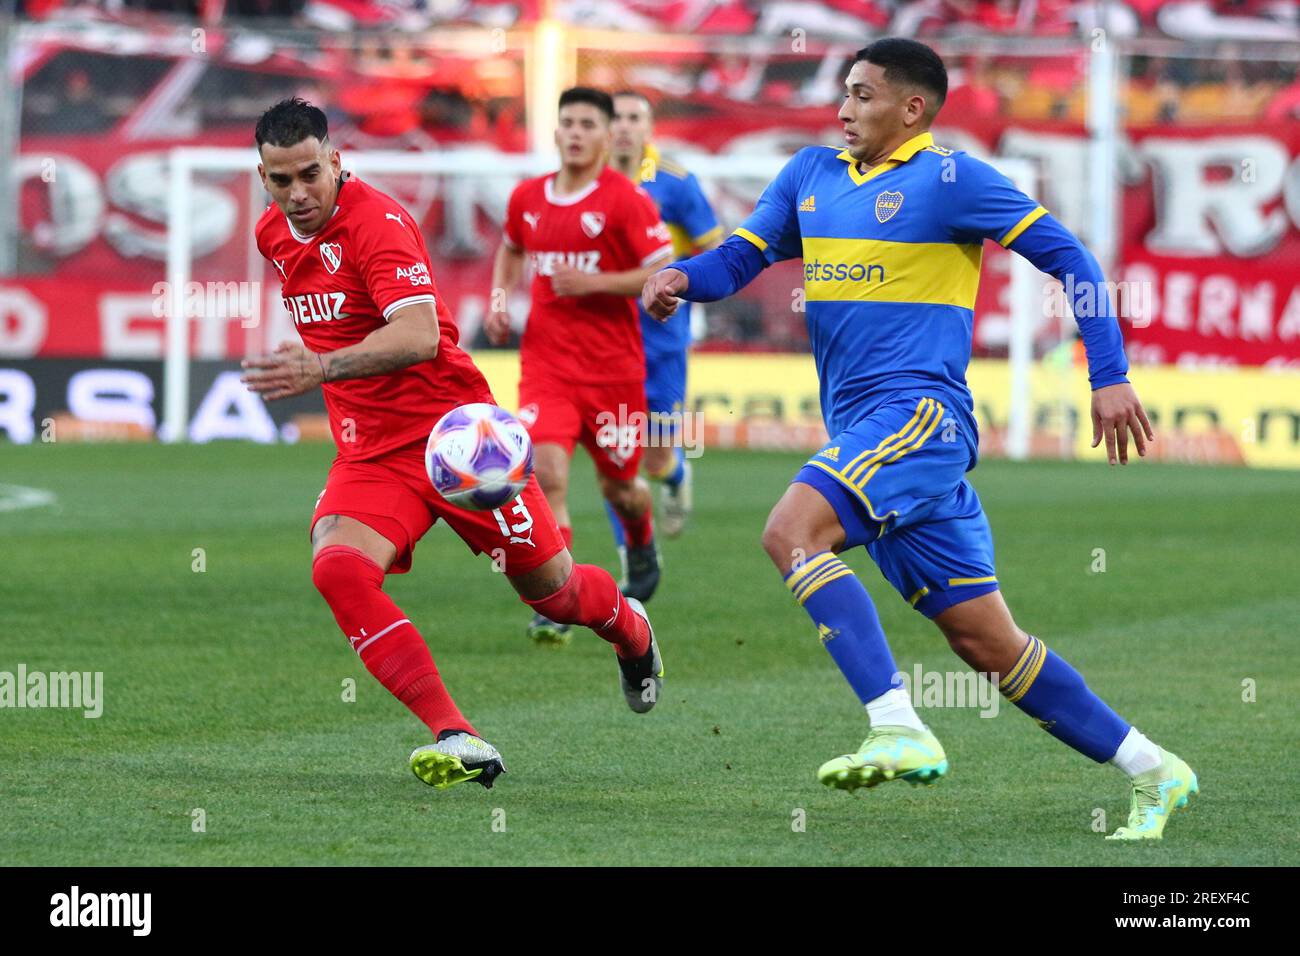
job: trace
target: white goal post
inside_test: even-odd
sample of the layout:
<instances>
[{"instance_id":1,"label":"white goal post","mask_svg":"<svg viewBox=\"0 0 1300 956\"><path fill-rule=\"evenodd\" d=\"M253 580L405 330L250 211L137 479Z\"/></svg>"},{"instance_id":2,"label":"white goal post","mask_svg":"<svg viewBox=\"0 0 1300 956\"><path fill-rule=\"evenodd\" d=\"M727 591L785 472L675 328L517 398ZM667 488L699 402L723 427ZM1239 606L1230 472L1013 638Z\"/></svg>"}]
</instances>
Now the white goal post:
<instances>
[{"instance_id":1,"label":"white goal post","mask_svg":"<svg viewBox=\"0 0 1300 956\"><path fill-rule=\"evenodd\" d=\"M168 443L188 440L189 414L191 321L186 310L186 290L193 275L191 229L192 192L197 173L248 173L250 222L257 219L268 200L256 174L257 152L243 149L182 147L171 150L167 202L166 286L170 301L166 313L163 421L159 436ZM427 154L377 151L344 151L344 167L360 174L422 174L447 178L492 175L518 178L539 175L556 167L554 154L508 154L485 148L467 148ZM1028 456L1030 432L1030 370L1033 360L1033 332L1042 306L1037 269L1018 256L1012 256L1009 359L1011 370L1011 389L1006 449L1009 457L1020 459ZM768 183L786 162L782 156L727 156L691 155L688 168L702 181L749 179ZM1027 161L997 159L994 164L1031 197L1037 190L1036 166ZM250 236L247 268L249 276L260 274L262 263Z\"/></svg>"}]
</instances>

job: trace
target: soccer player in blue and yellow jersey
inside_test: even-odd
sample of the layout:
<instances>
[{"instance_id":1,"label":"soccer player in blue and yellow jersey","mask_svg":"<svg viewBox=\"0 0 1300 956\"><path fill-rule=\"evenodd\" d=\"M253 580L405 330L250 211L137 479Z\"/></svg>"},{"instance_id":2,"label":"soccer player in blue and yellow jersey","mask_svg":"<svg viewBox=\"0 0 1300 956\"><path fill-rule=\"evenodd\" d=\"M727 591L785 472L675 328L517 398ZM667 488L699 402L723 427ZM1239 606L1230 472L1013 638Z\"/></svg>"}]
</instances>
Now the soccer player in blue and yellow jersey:
<instances>
[{"instance_id":1,"label":"soccer player in blue and yellow jersey","mask_svg":"<svg viewBox=\"0 0 1300 956\"><path fill-rule=\"evenodd\" d=\"M649 477L662 483L660 528L668 538L680 535L692 509L692 468L677 437L685 407L688 350L691 342L691 323L688 303L665 321L657 321L641 310L641 325L646 357L646 389L652 439L642 465ZM721 241L723 231L695 176L659 151L650 140L653 134L653 107L642 93L626 90L614 94L615 117L612 126L611 165L638 184L653 198L671 235L675 254L678 259L715 248ZM621 524L611 522L621 554L623 547Z\"/></svg>"},{"instance_id":2,"label":"soccer player in blue and yellow jersey","mask_svg":"<svg viewBox=\"0 0 1300 956\"><path fill-rule=\"evenodd\" d=\"M847 148L809 147L796 154L763 193L753 214L718 249L654 274L643 289L643 304L655 317L670 314L679 298L708 302L734 293L770 263L802 255L810 340L820 380L822 410L831 441L799 471L771 513L763 537L764 547L815 624L824 645L867 709L871 730L858 752L827 761L818 772L824 785L851 790L897 778L932 783L949 769L943 747L912 709L868 593L836 553L863 544L902 598L936 623L957 655L997 681L1002 694L1060 740L1095 761L1114 763L1133 780L1130 818L1110 839L1159 839L1171 812L1197 791L1197 779L1185 761L1155 745L1098 697L1069 663L1016 625L998 589L990 530L976 492L963 476L976 462L978 436L965 374L971 351L973 313L984 239L995 239L1059 280L1072 275L1073 305L1089 359L1095 448L1104 436L1109 460L1127 464L1129 431L1140 456L1154 435L1127 374L1121 336L1109 306L1099 265L1072 233L985 162L934 145L929 128L947 93L947 75L941 59L921 42L887 37L856 53L839 113Z\"/></svg>"}]
</instances>

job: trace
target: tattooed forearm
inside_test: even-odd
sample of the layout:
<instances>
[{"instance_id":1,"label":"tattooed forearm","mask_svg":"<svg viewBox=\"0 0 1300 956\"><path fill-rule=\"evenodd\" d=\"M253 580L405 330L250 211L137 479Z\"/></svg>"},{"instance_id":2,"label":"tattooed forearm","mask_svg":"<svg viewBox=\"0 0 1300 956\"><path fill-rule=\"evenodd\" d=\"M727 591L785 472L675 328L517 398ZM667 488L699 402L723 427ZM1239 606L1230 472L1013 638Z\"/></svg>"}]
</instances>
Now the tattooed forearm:
<instances>
[{"instance_id":1,"label":"tattooed forearm","mask_svg":"<svg viewBox=\"0 0 1300 956\"><path fill-rule=\"evenodd\" d=\"M387 374L410 366L427 358L416 351L408 349L399 351L368 352L341 352L328 355L324 363L324 381L329 382Z\"/></svg>"}]
</instances>

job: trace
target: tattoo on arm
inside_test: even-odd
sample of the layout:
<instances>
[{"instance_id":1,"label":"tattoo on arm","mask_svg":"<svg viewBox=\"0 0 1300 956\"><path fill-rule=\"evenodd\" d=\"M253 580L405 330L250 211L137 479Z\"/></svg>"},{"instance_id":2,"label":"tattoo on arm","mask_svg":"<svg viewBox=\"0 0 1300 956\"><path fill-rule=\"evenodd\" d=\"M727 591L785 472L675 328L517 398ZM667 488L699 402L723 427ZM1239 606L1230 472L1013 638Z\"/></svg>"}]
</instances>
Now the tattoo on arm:
<instances>
[{"instance_id":1,"label":"tattoo on arm","mask_svg":"<svg viewBox=\"0 0 1300 956\"><path fill-rule=\"evenodd\" d=\"M333 355L325 369L325 381L330 382L339 380L359 378L390 373L410 366L420 361L423 357L412 349L398 352L356 352Z\"/></svg>"}]
</instances>

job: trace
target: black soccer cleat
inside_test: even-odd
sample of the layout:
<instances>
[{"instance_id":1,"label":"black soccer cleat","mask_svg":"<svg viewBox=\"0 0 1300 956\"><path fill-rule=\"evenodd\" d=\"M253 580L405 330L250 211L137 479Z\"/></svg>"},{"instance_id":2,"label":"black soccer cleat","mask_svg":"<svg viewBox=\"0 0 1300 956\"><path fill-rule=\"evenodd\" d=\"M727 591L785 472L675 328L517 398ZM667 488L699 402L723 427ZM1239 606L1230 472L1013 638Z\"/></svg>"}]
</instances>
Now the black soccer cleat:
<instances>
[{"instance_id":1,"label":"black soccer cleat","mask_svg":"<svg viewBox=\"0 0 1300 956\"><path fill-rule=\"evenodd\" d=\"M661 654L645 609L636 598L627 598L629 606L645 620L650 632L650 641L646 653L640 658L634 660L617 657L620 674L620 684L627 704L635 713L646 713L653 708L662 692L664 669Z\"/></svg>"},{"instance_id":2,"label":"black soccer cleat","mask_svg":"<svg viewBox=\"0 0 1300 956\"><path fill-rule=\"evenodd\" d=\"M620 591L625 597L644 602L648 601L654 594L660 581L661 571L658 551L653 539L644 547L622 549L621 553L624 569L623 579L620 583Z\"/></svg>"}]
</instances>

